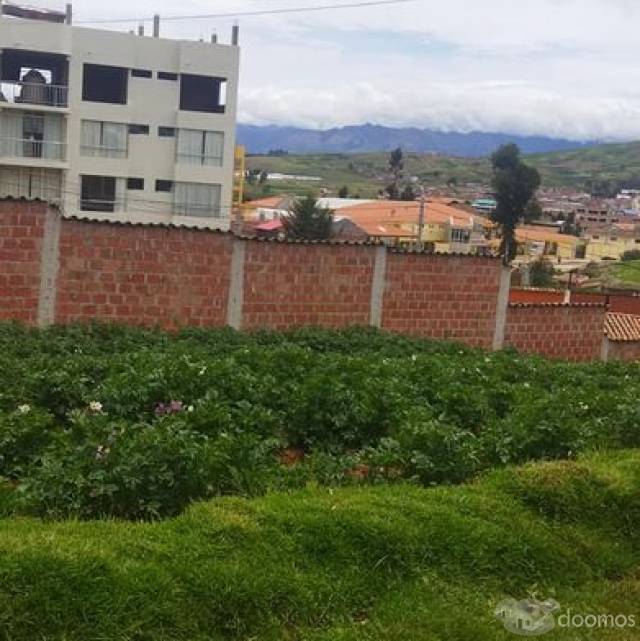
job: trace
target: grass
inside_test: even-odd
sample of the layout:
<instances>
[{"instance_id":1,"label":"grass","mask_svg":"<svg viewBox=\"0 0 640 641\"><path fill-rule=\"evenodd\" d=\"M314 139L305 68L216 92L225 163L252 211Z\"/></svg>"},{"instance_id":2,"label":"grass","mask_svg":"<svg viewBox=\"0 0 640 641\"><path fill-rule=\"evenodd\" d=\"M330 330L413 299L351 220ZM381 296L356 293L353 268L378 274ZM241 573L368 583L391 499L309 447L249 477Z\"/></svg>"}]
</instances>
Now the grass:
<instances>
[{"instance_id":1,"label":"grass","mask_svg":"<svg viewBox=\"0 0 640 641\"><path fill-rule=\"evenodd\" d=\"M634 613L640 599L640 452L622 451L611 454L593 454L578 461L539 463L494 472L469 485L423 489L407 485L333 489L312 487L291 493L272 493L256 499L223 498L195 504L179 517L154 524L111 521L53 523L28 518L0 519L0 638L15 641L51 640L188 641L210 640L411 641L457 640L488 641L512 638L491 615L495 604L507 595L522 598L533 592L542 598L552 596L572 612ZM636 630L580 630L575 633L559 629L545 639L613 639L624 641L635 638Z\"/></svg>"},{"instance_id":2,"label":"grass","mask_svg":"<svg viewBox=\"0 0 640 641\"><path fill-rule=\"evenodd\" d=\"M640 260L630 260L628 261L623 261L612 266L611 268L614 278L622 284L636 287L640 286Z\"/></svg>"},{"instance_id":3,"label":"grass","mask_svg":"<svg viewBox=\"0 0 640 641\"><path fill-rule=\"evenodd\" d=\"M365 198L375 198L379 190L389 184L391 178L388 172L387 153L372 153L346 154L318 154L275 156L251 156L247 158L247 168L281 173L320 176L323 182L307 184L296 182L271 182L264 185L247 185L247 197L253 198L271 194L290 193L303 193L323 187L329 189L334 196L344 184L348 187L350 195ZM583 188L589 180L609 180L616 181L640 177L640 143L605 145L592 148L527 156L527 160L541 171L544 187L567 186ZM405 159L405 175L418 177L424 186L443 186L453 179L457 184L474 183L488 185L490 180L490 167L488 158L474 159L428 154L407 153Z\"/></svg>"}]
</instances>

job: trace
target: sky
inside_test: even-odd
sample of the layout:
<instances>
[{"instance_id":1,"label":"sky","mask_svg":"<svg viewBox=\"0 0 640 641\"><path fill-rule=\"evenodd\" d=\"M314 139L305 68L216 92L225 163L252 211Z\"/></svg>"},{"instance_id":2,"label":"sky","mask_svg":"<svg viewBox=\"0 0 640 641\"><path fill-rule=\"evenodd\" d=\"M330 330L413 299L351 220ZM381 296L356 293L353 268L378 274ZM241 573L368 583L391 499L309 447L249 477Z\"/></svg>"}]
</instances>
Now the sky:
<instances>
[{"instance_id":1,"label":"sky","mask_svg":"<svg viewBox=\"0 0 640 641\"><path fill-rule=\"evenodd\" d=\"M394 5L238 18L242 51L238 120L245 123L291 125L319 129L367 122L391 126L415 126L445 131L478 131L615 141L640 139L640 2L636 0L414 0ZM182 0L179 4L165 0L108 1L85 0L73 2L74 22L103 19L204 14L347 3L355 0ZM163 37L207 38L216 30L221 42L228 42L234 18L164 21L160 29ZM104 28L127 30L138 25L134 22L98 25ZM61 0L33 1L29 4L61 9Z\"/></svg>"}]
</instances>

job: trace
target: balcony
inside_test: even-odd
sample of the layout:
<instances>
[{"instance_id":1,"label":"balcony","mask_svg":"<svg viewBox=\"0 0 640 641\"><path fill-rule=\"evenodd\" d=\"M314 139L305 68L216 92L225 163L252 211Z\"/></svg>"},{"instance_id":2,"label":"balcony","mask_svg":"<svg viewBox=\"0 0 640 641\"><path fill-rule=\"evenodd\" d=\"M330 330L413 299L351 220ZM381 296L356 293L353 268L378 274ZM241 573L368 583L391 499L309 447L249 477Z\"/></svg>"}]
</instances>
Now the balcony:
<instances>
[{"instance_id":1,"label":"balcony","mask_svg":"<svg viewBox=\"0 0 640 641\"><path fill-rule=\"evenodd\" d=\"M84 198L80 198L79 203L80 211L111 213L122 212L125 210L122 202L114 199Z\"/></svg>"},{"instance_id":2,"label":"balcony","mask_svg":"<svg viewBox=\"0 0 640 641\"><path fill-rule=\"evenodd\" d=\"M36 105L49 107L64 108L68 107L68 86L33 82L17 82L2 80L0 83L0 106L5 103L17 105L27 105L32 106Z\"/></svg>"},{"instance_id":3,"label":"balcony","mask_svg":"<svg viewBox=\"0 0 640 641\"><path fill-rule=\"evenodd\" d=\"M0 140L0 156L7 157L38 159L64 162L66 155L66 143L57 141L28 139L24 138L12 138L2 137Z\"/></svg>"}]
</instances>

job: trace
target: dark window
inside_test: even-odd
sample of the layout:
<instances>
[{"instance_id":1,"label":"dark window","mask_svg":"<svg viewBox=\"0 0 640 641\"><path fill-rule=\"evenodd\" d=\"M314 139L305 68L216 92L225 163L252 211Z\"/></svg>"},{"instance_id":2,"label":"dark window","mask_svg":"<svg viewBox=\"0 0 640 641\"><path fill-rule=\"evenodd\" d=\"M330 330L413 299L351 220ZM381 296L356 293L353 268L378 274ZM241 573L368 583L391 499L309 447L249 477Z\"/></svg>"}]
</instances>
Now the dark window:
<instances>
[{"instance_id":1,"label":"dark window","mask_svg":"<svg viewBox=\"0 0 640 641\"><path fill-rule=\"evenodd\" d=\"M176 73L159 71L157 74L158 79L163 80L177 81L178 79L178 74Z\"/></svg>"},{"instance_id":2,"label":"dark window","mask_svg":"<svg viewBox=\"0 0 640 641\"><path fill-rule=\"evenodd\" d=\"M152 73L150 70L140 69L131 69L131 76L133 77L146 78L152 78Z\"/></svg>"},{"instance_id":3,"label":"dark window","mask_svg":"<svg viewBox=\"0 0 640 641\"><path fill-rule=\"evenodd\" d=\"M144 190L144 179L140 178L127 178L127 190Z\"/></svg>"},{"instance_id":4,"label":"dark window","mask_svg":"<svg viewBox=\"0 0 640 641\"><path fill-rule=\"evenodd\" d=\"M84 101L103 102L117 104L127 104L127 82L128 78L127 69L119 67L100 65L84 64L83 79L83 92L82 96Z\"/></svg>"},{"instance_id":5,"label":"dark window","mask_svg":"<svg viewBox=\"0 0 640 641\"><path fill-rule=\"evenodd\" d=\"M43 156L44 124L44 116L33 114L25 114L23 117L23 156L28 157L39 158ZM14 144L19 144L16 140Z\"/></svg>"},{"instance_id":6,"label":"dark window","mask_svg":"<svg viewBox=\"0 0 640 641\"><path fill-rule=\"evenodd\" d=\"M140 134L149 135L149 125L129 124L128 129L129 134Z\"/></svg>"},{"instance_id":7,"label":"dark window","mask_svg":"<svg viewBox=\"0 0 640 641\"><path fill-rule=\"evenodd\" d=\"M180 109L182 110L215 113L224 113L225 104L226 80L222 78L185 74L181 74L180 79Z\"/></svg>"},{"instance_id":8,"label":"dark window","mask_svg":"<svg viewBox=\"0 0 640 641\"><path fill-rule=\"evenodd\" d=\"M93 176L81 175L81 211L113 212L115 208L116 177Z\"/></svg>"},{"instance_id":9,"label":"dark window","mask_svg":"<svg viewBox=\"0 0 640 641\"><path fill-rule=\"evenodd\" d=\"M155 192L171 192L173 189L173 181L167 180L156 180L155 187Z\"/></svg>"},{"instance_id":10,"label":"dark window","mask_svg":"<svg viewBox=\"0 0 640 641\"><path fill-rule=\"evenodd\" d=\"M158 129L158 136L161 137L175 137L176 133L176 129L173 127L159 126Z\"/></svg>"}]
</instances>

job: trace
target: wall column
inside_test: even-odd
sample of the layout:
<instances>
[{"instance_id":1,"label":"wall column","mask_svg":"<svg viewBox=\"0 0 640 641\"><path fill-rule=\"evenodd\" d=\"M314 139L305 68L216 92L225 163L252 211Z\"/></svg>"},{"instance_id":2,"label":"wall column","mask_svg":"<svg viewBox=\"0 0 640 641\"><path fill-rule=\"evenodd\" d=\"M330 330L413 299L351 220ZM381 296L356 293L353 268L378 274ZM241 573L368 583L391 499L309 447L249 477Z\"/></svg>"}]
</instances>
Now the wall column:
<instances>
[{"instance_id":1,"label":"wall column","mask_svg":"<svg viewBox=\"0 0 640 641\"><path fill-rule=\"evenodd\" d=\"M52 325L55 321L55 309L57 289L57 279L59 267L59 245L62 217L58 210L47 208L41 248L40 267L40 282L37 315L37 323L39 327L46 327Z\"/></svg>"},{"instance_id":2,"label":"wall column","mask_svg":"<svg viewBox=\"0 0 640 641\"><path fill-rule=\"evenodd\" d=\"M511 276L511 271L510 267L502 266L499 278L499 287L495 318L495 325L494 336L492 346L492 350L499 350L503 348L505 335L510 286Z\"/></svg>"},{"instance_id":3,"label":"wall column","mask_svg":"<svg viewBox=\"0 0 640 641\"><path fill-rule=\"evenodd\" d=\"M370 312L370 325L377 328L382 328L382 318L386 271L387 249L385 246L379 246L375 248L375 254L371 293Z\"/></svg>"},{"instance_id":4,"label":"wall column","mask_svg":"<svg viewBox=\"0 0 640 641\"><path fill-rule=\"evenodd\" d=\"M246 242L243 240L236 238L233 243L231 262L230 281L228 294L227 311L227 325L237 330L242 329L242 314L244 295L244 269Z\"/></svg>"},{"instance_id":5,"label":"wall column","mask_svg":"<svg viewBox=\"0 0 640 641\"><path fill-rule=\"evenodd\" d=\"M607 336L603 335L601 350L601 355L600 359L604 362L608 362L609 360L610 342Z\"/></svg>"}]
</instances>

